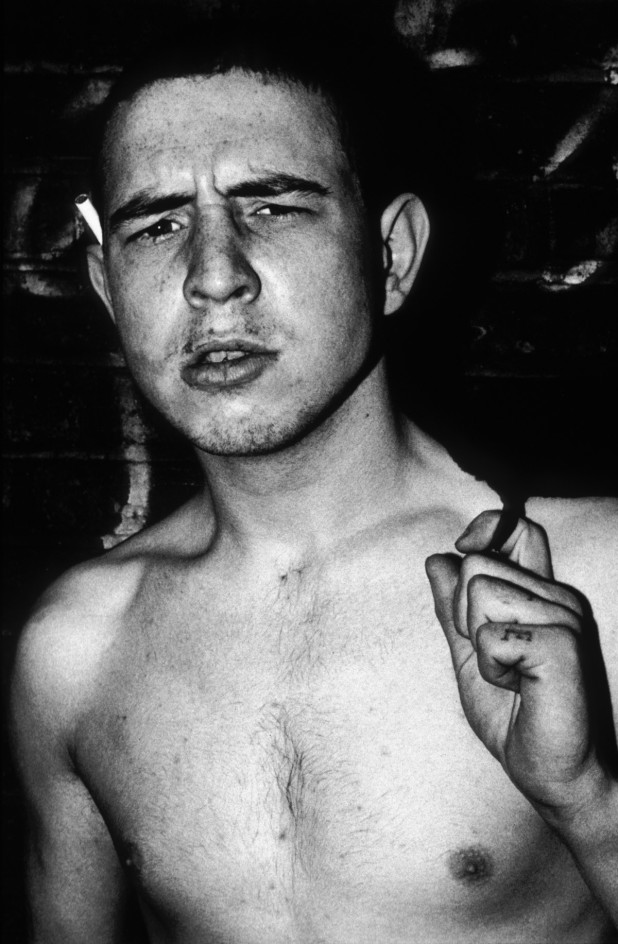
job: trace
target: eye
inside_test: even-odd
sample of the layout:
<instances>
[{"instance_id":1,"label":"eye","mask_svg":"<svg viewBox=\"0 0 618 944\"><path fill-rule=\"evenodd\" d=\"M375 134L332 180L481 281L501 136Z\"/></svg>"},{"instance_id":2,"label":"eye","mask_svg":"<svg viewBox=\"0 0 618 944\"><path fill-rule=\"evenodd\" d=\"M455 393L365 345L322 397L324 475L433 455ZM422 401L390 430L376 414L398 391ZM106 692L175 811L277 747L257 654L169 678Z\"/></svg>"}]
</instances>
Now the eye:
<instances>
[{"instance_id":1,"label":"eye","mask_svg":"<svg viewBox=\"0 0 618 944\"><path fill-rule=\"evenodd\" d=\"M129 241L149 242L156 244L165 240L181 229L181 224L171 219L161 219L149 227L133 235Z\"/></svg>"},{"instance_id":2,"label":"eye","mask_svg":"<svg viewBox=\"0 0 618 944\"><path fill-rule=\"evenodd\" d=\"M297 215L307 211L303 208L284 204L266 204L255 211L255 215L262 217L283 217Z\"/></svg>"}]
</instances>

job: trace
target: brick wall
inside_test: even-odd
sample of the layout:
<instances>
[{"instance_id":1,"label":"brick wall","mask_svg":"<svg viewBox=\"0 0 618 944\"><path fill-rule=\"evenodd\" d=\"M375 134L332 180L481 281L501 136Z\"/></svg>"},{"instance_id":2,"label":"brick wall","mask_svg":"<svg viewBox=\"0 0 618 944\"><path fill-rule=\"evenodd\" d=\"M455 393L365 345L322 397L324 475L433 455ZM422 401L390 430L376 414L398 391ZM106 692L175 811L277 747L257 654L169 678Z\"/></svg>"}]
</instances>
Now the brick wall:
<instances>
[{"instance_id":1,"label":"brick wall","mask_svg":"<svg viewBox=\"0 0 618 944\"><path fill-rule=\"evenodd\" d=\"M410 317L396 325L393 361L396 386L412 410L447 440L456 455L477 474L499 477L505 463L515 468L527 491L546 494L615 493L618 482L615 463L618 211L618 50L618 18L615 0L441 0L398 3L396 24L409 43L427 55L455 119L454 162L469 164L474 175L459 223L459 240L421 283ZM84 233L72 210L72 198L87 186L87 147L93 112L116 72L120 47L155 13L200 6L198 0L111 2L103 8L67 0L52 5L26 0L7 10L4 299L5 351L5 458L4 519L6 611L2 638L7 669L17 629L37 593L68 565L95 554L180 502L196 484L196 468L188 449L139 402L129 381L110 323L86 289L83 262ZM20 811L10 767L5 767L7 904L8 941L22 938L22 908L14 863Z\"/></svg>"}]
</instances>

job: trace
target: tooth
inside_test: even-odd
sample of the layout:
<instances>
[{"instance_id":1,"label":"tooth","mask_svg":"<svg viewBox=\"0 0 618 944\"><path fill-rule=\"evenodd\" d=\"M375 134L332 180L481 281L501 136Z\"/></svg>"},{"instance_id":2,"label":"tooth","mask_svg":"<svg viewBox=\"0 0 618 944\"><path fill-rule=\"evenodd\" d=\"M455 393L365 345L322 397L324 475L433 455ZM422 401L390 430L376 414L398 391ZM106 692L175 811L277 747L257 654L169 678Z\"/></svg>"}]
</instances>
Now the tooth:
<instances>
[{"instance_id":1,"label":"tooth","mask_svg":"<svg viewBox=\"0 0 618 944\"><path fill-rule=\"evenodd\" d=\"M229 360L235 360L243 357L244 355L245 357L244 352L240 351L230 351L226 353Z\"/></svg>"},{"instance_id":2,"label":"tooth","mask_svg":"<svg viewBox=\"0 0 618 944\"><path fill-rule=\"evenodd\" d=\"M215 363L219 363L226 359L228 353L224 351L214 351L208 353L207 358L210 362Z\"/></svg>"}]
</instances>

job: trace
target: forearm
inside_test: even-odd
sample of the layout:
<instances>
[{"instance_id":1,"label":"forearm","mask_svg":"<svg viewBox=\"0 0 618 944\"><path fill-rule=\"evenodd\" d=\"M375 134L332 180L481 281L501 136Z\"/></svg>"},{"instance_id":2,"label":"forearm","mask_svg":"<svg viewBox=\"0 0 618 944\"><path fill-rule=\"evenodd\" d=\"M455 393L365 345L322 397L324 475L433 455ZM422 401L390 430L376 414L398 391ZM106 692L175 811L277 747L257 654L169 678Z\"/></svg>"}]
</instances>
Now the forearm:
<instances>
[{"instance_id":1,"label":"forearm","mask_svg":"<svg viewBox=\"0 0 618 944\"><path fill-rule=\"evenodd\" d=\"M618 783L614 782L605 787L595 798L580 806L577 810L569 815L543 812L543 817L557 833L570 851L584 879L595 896L604 907L616 927L618 927Z\"/></svg>"}]
</instances>

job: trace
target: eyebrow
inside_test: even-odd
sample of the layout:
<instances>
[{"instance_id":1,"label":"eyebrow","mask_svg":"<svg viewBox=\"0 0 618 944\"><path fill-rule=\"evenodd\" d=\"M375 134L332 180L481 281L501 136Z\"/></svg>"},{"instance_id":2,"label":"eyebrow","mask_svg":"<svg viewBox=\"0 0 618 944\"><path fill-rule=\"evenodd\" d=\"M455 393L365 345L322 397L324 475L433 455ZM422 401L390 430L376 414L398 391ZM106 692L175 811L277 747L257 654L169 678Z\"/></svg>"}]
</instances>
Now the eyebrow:
<instances>
[{"instance_id":1,"label":"eyebrow","mask_svg":"<svg viewBox=\"0 0 618 944\"><path fill-rule=\"evenodd\" d=\"M304 195L312 195L325 196L331 193L330 189L316 181L284 173L273 173L259 176L233 186L226 191L227 196L259 198L269 196L278 196L290 193L298 193Z\"/></svg>"},{"instance_id":2,"label":"eyebrow","mask_svg":"<svg viewBox=\"0 0 618 944\"><path fill-rule=\"evenodd\" d=\"M293 193L303 195L326 196L332 192L329 188L314 180L285 173L264 174L229 187L222 196L241 198L260 198L280 196ZM163 195L150 188L139 191L119 207L110 215L109 226L111 232L119 228L122 224L175 209L190 203L193 199L193 194L186 192L180 192Z\"/></svg>"},{"instance_id":3,"label":"eyebrow","mask_svg":"<svg viewBox=\"0 0 618 944\"><path fill-rule=\"evenodd\" d=\"M172 193L165 195L161 195L149 188L138 192L114 211L109 217L109 228L111 233L125 223L172 210L185 205L191 201L192 197L191 193Z\"/></svg>"}]
</instances>

